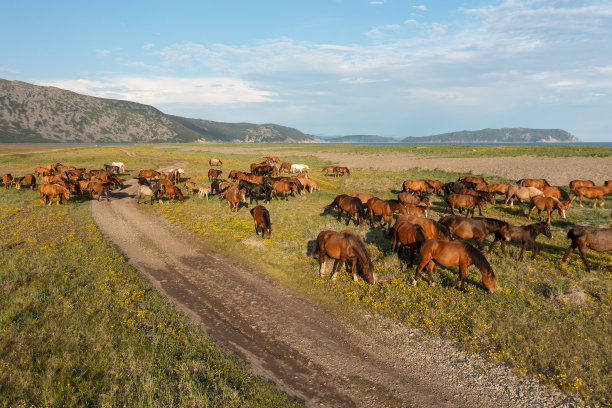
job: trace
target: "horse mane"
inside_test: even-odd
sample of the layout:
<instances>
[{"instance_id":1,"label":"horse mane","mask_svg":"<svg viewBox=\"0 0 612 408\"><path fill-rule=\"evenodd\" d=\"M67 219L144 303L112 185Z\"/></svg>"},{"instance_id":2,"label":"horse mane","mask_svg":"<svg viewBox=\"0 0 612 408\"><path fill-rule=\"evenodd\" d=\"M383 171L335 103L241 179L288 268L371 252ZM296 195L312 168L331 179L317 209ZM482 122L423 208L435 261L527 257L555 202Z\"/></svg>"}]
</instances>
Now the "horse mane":
<instances>
[{"instance_id":1,"label":"horse mane","mask_svg":"<svg viewBox=\"0 0 612 408\"><path fill-rule=\"evenodd\" d=\"M464 248L468 254L471 258L474 265L481 270L483 269L490 270L492 277L495 277L490 264L483 254L477 249L468 243L461 241Z\"/></svg>"},{"instance_id":2,"label":"horse mane","mask_svg":"<svg viewBox=\"0 0 612 408\"><path fill-rule=\"evenodd\" d=\"M497 228L501 228L504 226L509 226L508 222L501 220L493 218L485 217L475 217L473 218L478 219L484 221L489 224L491 224L497 227Z\"/></svg>"},{"instance_id":3,"label":"horse mane","mask_svg":"<svg viewBox=\"0 0 612 408\"><path fill-rule=\"evenodd\" d=\"M271 226L270 216L269 211L265 210L263 212L262 210L264 223L266 228L270 228Z\"/></svg>"},{"instance_id":4,"label":"horse mane","mask_svg":"<svg viewBox=\"0 0 612 408\"><path fill-rule=\"evenodd\" d=\"M345 230L340 233L346 238L353 243L353 247L354 247L356 251L358 256L363 264L372 264L372 256L361 237L349 230Z\"/></svg>"},{"instance_id":5,"label":"horse mane","mask_svg":"<svg viewBox=\"0 0 612 408\"><path fill-rule=\"evenodd\" d=\"M438 221L432 220L433 221L434 221L437 228L439 232L440 232L446 237L450 239L448 240L452 240L452 235L448 226Z\"/></svg>"}]
</instances>

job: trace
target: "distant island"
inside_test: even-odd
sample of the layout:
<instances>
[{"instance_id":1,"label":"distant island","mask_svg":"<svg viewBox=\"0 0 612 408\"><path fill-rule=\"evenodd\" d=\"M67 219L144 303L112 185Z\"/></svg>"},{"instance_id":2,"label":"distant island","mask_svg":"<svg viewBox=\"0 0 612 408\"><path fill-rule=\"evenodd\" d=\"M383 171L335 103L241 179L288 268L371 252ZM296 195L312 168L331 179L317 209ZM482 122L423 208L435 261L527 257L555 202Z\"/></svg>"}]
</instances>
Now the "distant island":
<instances>
[{"instance_id":1,"label":"distant island","mask_svg":"<svg viewBox=\"0 0 612 408\"><path fill-rule=\"evenodd\" d=\"M0 143L140 143L185 142L288 143L429 143L572 143L581 141L568 132L558 129L543 129L509 128L454 132L431 136L398 138L375 135L318 136L305 134L297 129L274 124L228 123L188 118L166 114L151 106L128 101L101 98L83 95L54 87L39 86L18 81L0 80Z\"/></svg>"}]
</instances>

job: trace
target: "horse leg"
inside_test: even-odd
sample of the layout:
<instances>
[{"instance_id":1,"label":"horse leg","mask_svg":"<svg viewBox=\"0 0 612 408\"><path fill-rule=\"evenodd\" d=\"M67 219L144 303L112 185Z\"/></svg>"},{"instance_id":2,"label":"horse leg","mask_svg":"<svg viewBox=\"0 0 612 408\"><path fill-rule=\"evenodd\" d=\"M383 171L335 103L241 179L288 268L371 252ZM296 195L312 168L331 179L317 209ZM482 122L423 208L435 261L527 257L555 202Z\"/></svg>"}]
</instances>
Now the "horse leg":
<instances>
[{"instance_id":1,"label":"horse leg","mask_svg":"<svg viewBox=\"0 0 612 408\"><path fill-rule=\"evenodd\" d=\"M539 250L535 242L535 240L532 240L530 243L533 248L532 260L533 259L535 259L537 254L539 251Z\"/></svg>"},{"instance_id":2,"label":"horse leg","mask_svg":"<svg viewBox=\"0 0 612 408\"><path fill-rule=\"evenodd\" d=\"M433 262L430 255L428 256L424 256L421 252L422 257L420 262L416 270L415 275L412 282L413 286L417 286L417 279L421 271L427 264L431 262L433 265Z\"/></svg>"},{"instance_id":3,"label":"horse leg","mask_svg":"<svg viewBox=\"0 0 612 408\"><path fill-rule=\"evenodd\" d=\"M464 282L467 271L467 266L464 262L460 262L459 269L460 267L459 275L453 286L456 286L459 281L460 281L460 290L464 292L466 292L464 285Z\"/></svg>"},{"instance_id":4,"label":"horse leg","mask_svg":"<svg viewBox=\"0 0 612 408\"><path fill-rule=\"evenodd\" d=\"M373 222L373 213L372 209L369 209L368 213L369 211L370 227L372 228L374 227Z\"/></svg>"},{"instance_id":5,"label":"horse leg","mask_svg":"<svg viewBox=\"0 0 612 408\"><path fill-rule=\"evenodd\" d=\"M593 204L593 208L596 208L598 197L595 197L594 203Z\"/></svg>"},{"instance_id":6,"label":"horse leg","mask_svg":"<svg viewBox=\"0 0 612 408\"><path fill-rule=\"evenodd\" d=\"M494 239L492 242L491 242L488 253L491 253L495 244L499 241L498 237L496 235ZM503 243L502 244L503 246Z\"/></svg>"},{"instance_id":7,"label":"horse leg","mask_svg":"<svg viewBox=\"0 0 612 408\"><path fill-rule=\"evenodd\" d=\"M326 266L327 256L324 250L320 250L319 253L319 261L320 263L319 274L322 279L325 275Z\"/></svg>"},{"instance_id":8,"label":"horse leg","mask_svg":"<svg viewBox=\"0 0 612 408\"><path fill-rule=\"evenodd\" d=\"M351 268L353 276L353 279L356 283L359 279L358 280L357 265L357 258L355 258L355 259L351 261L352 265L352 268Z\"/></svg>"},{"instance_id":9,"label":"horse leg","mask_svg":"<svg viewBox=\"0 0 612 408\"><path fill-rule=\"evenodd\" d=\"M347 213L347 217L346 226L348 226L350 222L351 218L352 220L352 215L348 210Z\"/></svg>"},{"instance_id":10,"label":"horse leg","mask_svg":"<svg viewBox=\"0 0 612 408\"><path fill-rule=\"evenodd\" d=\"M572 253L577 246L577 243L573 241L572 242L568 248L565 252L563 257L561 261L561 264L564 264L567 260L567 259L571 252Z\"/></svg>"},{"instance_id":11,"label":"horse leg","mask_svg":"<svg viewBox=\"0 0 612 408\"><path fill-rule=\"evenodd\" d=\"M344 265L345 263L345 259L343 258L341 258L336 261L336 262L333 269L333 273L331 279L333 281L335 281L340 270Z\"/></svg>"},{"instance_id":12,"label":"horse leg","mask_svg":"<svg viewBox=\"0 0 612 408\"><path fill-rule=\"evenodd\" d=\"M588 272L589 270L590 272L591 268L586 257L585 247L584 243L578 243L578 248L583 262Z\"/></svg>"},{"instance_id":13,"label":"horse leg","mask_svg":"<svg viewBox=\"0 0 612 408\"><path fill-rule=\"evenodd\" d=\"M434 287L435 286L435 282L433 280L433 270L435 266L435 262L431 261L430 261L427 266L427 270L429 279L429 283L430 287Z\"/></svg>"},{"instance_id":14,"label":"horse leg","mask_svg":"<svg viewBox=\"0 0 612 408\"><path fill-rule=\"evenodd\" d=\"M522 247L519 255L517 259L520 261L524 260L523 259L523 255L527 245L527 241L523 241ZM535 258L535 255L534 256Z\"/></svg>"}]
</instances>

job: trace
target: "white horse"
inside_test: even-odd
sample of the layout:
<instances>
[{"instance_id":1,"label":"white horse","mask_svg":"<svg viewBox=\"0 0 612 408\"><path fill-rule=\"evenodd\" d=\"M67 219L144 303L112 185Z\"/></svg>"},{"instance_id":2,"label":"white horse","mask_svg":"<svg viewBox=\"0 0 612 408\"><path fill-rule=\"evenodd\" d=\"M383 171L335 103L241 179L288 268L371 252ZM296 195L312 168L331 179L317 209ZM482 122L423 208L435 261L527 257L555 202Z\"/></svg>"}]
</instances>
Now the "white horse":
<instances>
[{"instance_id":1,"label":"white horse","mask_svg":"<svg viewBox=\"0 0 612 408\"><path fill-rule=\"evenodd\" d=\"M309 166L304 164L292 164L290 169L291 171L291 173L300 172L308 172L309 168Z\"/></svg>"},{"instance_id":2,"label":"white horse","mask_svg":"<svg viewBox=\"0 0 612 408\"><path fill-rule=\"evenodd\" d=\"M118 167L120 172L123 173L125 173L125 166L123 162L112 162L111 166L116 166Z\"/></svg>"}]
</instances>

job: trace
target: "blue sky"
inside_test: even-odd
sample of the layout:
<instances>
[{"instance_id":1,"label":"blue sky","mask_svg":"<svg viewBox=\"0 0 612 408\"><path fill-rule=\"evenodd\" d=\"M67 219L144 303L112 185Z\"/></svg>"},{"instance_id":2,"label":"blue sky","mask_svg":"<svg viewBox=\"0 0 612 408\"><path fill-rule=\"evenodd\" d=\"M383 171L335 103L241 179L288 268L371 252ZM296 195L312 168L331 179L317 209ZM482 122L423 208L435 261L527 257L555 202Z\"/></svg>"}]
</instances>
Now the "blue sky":
<instances>
[{"instance_id":1,"label":"blue sky","mask_svg":"<svg viewBox=\"0 0 612 408\"><path fill-rule=\"evenodd\" d=\"M148 103L169 114L227 122L276 123L318 135L374 134L399 137L428 135L461 130L508 127L563 128L585 141L612 141L612 0L408 1L404 0L218 1L3 1L0 17L0 78L58 87L89 95Z\"/></svg>"}]
</instances>

